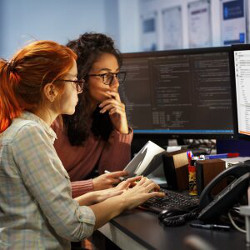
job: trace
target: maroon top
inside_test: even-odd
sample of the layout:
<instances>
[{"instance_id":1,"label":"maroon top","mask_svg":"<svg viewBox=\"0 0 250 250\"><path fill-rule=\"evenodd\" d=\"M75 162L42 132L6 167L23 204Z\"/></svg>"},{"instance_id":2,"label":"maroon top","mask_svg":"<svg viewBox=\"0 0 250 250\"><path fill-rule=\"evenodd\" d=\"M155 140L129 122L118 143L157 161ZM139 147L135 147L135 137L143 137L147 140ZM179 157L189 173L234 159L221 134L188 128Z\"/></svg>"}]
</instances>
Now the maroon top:
<instances>
[{"instance_id":1,"label":"maroon top","mask_svg":"<svg viewBox=\"0 0 250 250\"><path fill-rule=\"evenodd\" d=\"M55 141L54 145L59 157L61 160L71 179L73 197L76 197L90 191L93 191L93 183L92 179L84 180L93 169L97 166L99 174L103 174L105 169L111 172L121 170L127 165L131 158L131 144L133 136L131 129L129 134L122 134L115 130L111 134L107 142L95 137L91 132L89 137L85 142L83 146L71 146L65 131L61 129L57 121L56 120L52 126L58 137Z\"/></svg>"}]
</instances>

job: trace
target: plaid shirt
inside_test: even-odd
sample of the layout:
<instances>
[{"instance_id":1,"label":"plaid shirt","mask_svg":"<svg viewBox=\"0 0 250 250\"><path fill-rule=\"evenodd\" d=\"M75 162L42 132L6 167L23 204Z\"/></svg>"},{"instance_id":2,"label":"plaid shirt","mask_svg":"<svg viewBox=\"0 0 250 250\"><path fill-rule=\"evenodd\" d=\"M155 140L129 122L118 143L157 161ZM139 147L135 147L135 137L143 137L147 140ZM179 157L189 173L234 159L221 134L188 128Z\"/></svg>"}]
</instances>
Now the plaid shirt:
<instances>
[{"instance_id":1,"label":"plaid shirt","mask_svg":"<svg viewBox=\"0 0 250 250\"><path fill-rule=\"evenodd\" d=\"M91 235L93 231L95 222L95 216L93 212L89 207L83 206L79 206L77 202L72 199L71 187L69 177L60 160L57 155L53 145L56 136L54 132L45 122L35 115L25 111L20 118L14 119L10 127L0 135L0 249L70 249L70 241L78 241Z\"/></svg>"}]
</instances>

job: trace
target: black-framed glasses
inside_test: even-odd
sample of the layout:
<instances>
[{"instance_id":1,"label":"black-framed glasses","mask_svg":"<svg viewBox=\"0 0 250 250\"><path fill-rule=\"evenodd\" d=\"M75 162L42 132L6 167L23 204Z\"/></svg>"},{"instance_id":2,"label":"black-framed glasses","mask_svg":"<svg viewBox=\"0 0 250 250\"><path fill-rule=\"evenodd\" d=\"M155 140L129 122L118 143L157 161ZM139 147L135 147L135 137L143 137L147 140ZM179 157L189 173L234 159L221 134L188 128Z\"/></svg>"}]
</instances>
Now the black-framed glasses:
<instances>
[{"instance_id":1,"label":"black-framed glasses","mask_svg":"<svg viewBox=\"0 0 250 250\"><path fill-rule=\"evenodd\" d=\"M60 79L56 81L72 82L75 83L77 92L80 93L82 93L83 92L85 80L84 79L74 80L64 79Z\"/></svg>"},{"instance_id":2,"label":"black-framed glasses","mask_svg":"<svg viewBox=\"0 0 250 250\"><path fill-rule=\"evenodd\" d=\"M96 74L89 74L86 76L96 76L101 77L104 84L107 85L111 85L113 81L113 80L115 76L121 85L125 80L126 78L126 72L122 72L112 73L108 72L110 73Z\"/></svg>"}]
</instances>

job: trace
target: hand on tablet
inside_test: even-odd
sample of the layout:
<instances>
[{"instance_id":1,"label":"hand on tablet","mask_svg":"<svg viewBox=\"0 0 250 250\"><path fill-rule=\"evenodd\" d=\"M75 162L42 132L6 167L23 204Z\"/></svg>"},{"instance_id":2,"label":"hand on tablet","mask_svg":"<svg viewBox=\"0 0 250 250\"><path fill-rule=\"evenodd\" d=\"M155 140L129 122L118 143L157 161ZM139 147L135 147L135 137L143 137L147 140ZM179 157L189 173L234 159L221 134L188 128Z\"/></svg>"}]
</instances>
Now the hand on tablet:
<instances>
[{"instance_id":1,"label":"hand on tablet","mask_svg":"<svg viewBox=\"0 0 250 250\"><path fill-rule=\"evenodd\" d=\"M127 176L127 172L125 171L114 171L116 172L106 173L101 175L93 179L94 191L106 189L111 188L120 183L121 182L120 178L123 177Z\"/></svg>"}]
</instances>

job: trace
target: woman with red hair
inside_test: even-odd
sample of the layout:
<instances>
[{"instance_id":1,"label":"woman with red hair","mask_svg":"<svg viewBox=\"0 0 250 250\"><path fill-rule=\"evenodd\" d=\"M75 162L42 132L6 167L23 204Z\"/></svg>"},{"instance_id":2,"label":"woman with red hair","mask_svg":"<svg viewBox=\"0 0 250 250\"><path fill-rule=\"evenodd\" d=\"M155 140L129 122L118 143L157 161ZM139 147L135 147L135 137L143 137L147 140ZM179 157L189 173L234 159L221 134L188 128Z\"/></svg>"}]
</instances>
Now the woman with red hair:
<instances>
[{"instance_id":1,"label":"woman with red hair","mask_svg":"<svg viewBox=\"0 0 250 250\"><path fill-rule=\"evenodd\" d=\"M59 115L64 114L73 115L78 99L78 94L82 92L84 81L77 78L76 54L70 49L51 41L37 41L28 45L18 52L10 61L0 60L0 222L0 249L70 249L70 241L78 241L91 235L93 231L126 209L130 209L137 206L151 197L164 195L158 192L151 192L157 185L148 179L139 177L138 181L133 188L127 188L138 178L134 178L121 183L117 187L101 191L90 192L73 200L69 176L58 157L53 145L56 136L50 126Z\"/></svg>"}]
</instances>

